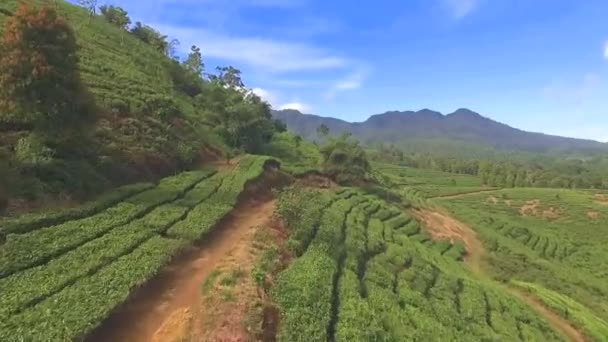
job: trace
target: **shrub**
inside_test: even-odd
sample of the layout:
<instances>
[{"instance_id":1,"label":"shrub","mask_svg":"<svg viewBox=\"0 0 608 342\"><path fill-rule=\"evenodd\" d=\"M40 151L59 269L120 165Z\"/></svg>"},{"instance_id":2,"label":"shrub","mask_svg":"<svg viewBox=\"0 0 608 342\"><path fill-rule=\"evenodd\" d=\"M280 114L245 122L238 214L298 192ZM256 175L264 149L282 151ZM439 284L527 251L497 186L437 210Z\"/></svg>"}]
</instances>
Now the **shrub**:
<instances>
[{"instance_id":1,"label":"shrub","mask_svg":"<svg viewBox=\"0 0 608 342\"><path fill-rule=\"evenodd\" d=\"M151 97L147 100L143 109L145 112L151 114L158 119L164 122L167 122L174 118L182 116L181 110L174 99L168 96L164 95L157 95Z\"/></svg>"}]
</instances>

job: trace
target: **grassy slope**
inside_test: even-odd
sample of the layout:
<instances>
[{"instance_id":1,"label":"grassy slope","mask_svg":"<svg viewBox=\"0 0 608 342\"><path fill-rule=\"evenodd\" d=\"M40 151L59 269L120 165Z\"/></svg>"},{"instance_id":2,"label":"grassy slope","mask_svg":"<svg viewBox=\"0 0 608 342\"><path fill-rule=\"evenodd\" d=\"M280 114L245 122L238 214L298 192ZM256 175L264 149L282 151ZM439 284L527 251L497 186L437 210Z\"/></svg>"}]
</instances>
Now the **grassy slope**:
<instances>
[{"instance_id":1,"label":"grassy slope","mask_svg":"<svg viewBox=\"0 0 608 342\"><path fill-rule=\"evenodd\" d=\"M81 76L103 110L95 131L95 140L99 142L102 165L93 165L94 170L109 178L112 183L131 181L147 176L155 176L168 174L184 164L184 159L179 150L190 150L193 155L203 147L222 150L223 144L198 117L191 98L175 90L169 69L169 59L146 44L127 33L109 24L101 17L90 18L85 9L57 0L56 5L59 13L67 19L75 31L80 49L79 53ZM157 97L166 97L174 99L184 116L171 122L163 122L144 110L144 104ZM28 132L8 132L0 142L0 149L10 150L18 138ZM113 115L109 109L115 102L122 102L130 108L130 114ZM12 12L16 6L17 0L6 0L0 3L0 9ZM0 13L0 31L7 16Z\"/></svg>"},{"instance_id":2,"label":"grassy slope","mask_svg":"<svg viewBox=\"0 0 608 342\"><path fill-rule=\"evenodd\" d=\"M604 246L607 242L605 231L608 209L602 202L601 191L527 188L518 188L473 193L460 196L417 201L423 205L448 209L452 214L475 230L483 241L487 250L485 269L493 277L526 288L540 289L534 292L541 301L572 322L590 336L597 338L604 327L596 322L605 322L608 317L608 308L605 304L608 297L608 287L604 284L608 274L605 266L606 254ZM450 174L422 170L389 168L385 166L382 170L393 182L403 181L424 180L424 184L405 184L403 189L419 187L422 191L403 190L408 195L413 194L422 197L429 197L425 190L434 188L441 192L448 193L457 188L445 181ZM458 174L453 176L459 181Z\"/></svg>"}]
</instances>

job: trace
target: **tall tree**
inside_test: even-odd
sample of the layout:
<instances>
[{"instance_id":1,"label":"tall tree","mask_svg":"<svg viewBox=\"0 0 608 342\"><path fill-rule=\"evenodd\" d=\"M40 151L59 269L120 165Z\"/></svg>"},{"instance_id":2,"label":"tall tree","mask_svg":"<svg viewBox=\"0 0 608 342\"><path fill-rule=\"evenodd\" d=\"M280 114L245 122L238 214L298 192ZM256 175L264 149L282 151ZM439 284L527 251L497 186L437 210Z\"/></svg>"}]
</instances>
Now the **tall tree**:
<instances>
[{"instance_id":1,"label":"tall tree","mask_svg":"<svg viewBox=\"0 0 608 342\"><path fill-rule=\"evenodd\" d=\"M175 38L172 38L168 43L166 52L167 56L175 60L178 60L179 58L177 54L178 49L180 45L181 44L179 40Z\"/></svg>"},{"instance_id":2,"label":"tall tree","mask_svg":"<svg viewBox=\"0 0 608 342\"><path fill-rule=\"evenodd\" d=\"M65 129L77 127L93 118L94 113L91 99L80 79L78 70L77 44L73 31L64 19L60 18L55 9L47 5L38 8L21 1L14 15L6 20L0 43L0 121L30 122L39 132L46 135L65 131ZM62 133L55 136L60 138Z\"/></svg>"},{"instance_id":3,"label":"tall tree","mask_svg":"<svg viewBox=\"0 0 608 342\"><path fill-rule=\"evenodd\" d=\"M225 86L236 89L241 89L244 87L244 83L242 81L241 74L240 70L233 67L234 66L221 67L217 66L216 70L218 74L211 76L211 79L216 81Z\"/></svg>"},{"instance_id":4,"label":"tall tree","mask_svg":"<svg viewBox=\"0 0 608 342\"><path fill-rule=\"evenodd\" d=\"M105 5L100 7L100 11L103 17L110 23L126 31L131 22L127 12L123 8L112 5Z\"/></svg>"},{"instance_id":5,"label":"tall tree","mask_svg":"<svg viewBox=\"0 0 608 342\"><path fill-rule=\"evenodd\" d=\"M146 43L152 46L157 50L163 54L168 55L169 51L169 42L167 42L167 36L162 34L153 28L140 22L136 22L135 26L130 31L133 35Z\"/></svg>"},{"instance_id":6,"label":"tall tree","mask_svg":"<svg viewBox=\"0 0 608 342\"><path fill-rule=\"evenodd\" d=\"M325 137L328 135L329 135L330 130L329 129L325 124L321 124L321 125L317 127L316 132L318 137Z\"/></svg>"},{"instance_id":7,"label":"tall tree","mask_svg":"<svg viewBox=\"0 0 608 342\"><path fill-rule=\"evenodd\" d=\"M204 64L201 52L199 47L193 45L189 54L187 58L183 63L184 67L190 72L195 75L202 77L204 70Z\"/></svg>"},{"instance_id":8,"label":"tall tree","mask_svg":"<svg viewBox=\"0 0 608 342\"><path fill-rule=\"evenodd\" d=\"M78 0L78 4L85 8L89 13L92 17L93 16L96 14L97 4L98 1L96 0Z\"/></svg>"}]
</instances>

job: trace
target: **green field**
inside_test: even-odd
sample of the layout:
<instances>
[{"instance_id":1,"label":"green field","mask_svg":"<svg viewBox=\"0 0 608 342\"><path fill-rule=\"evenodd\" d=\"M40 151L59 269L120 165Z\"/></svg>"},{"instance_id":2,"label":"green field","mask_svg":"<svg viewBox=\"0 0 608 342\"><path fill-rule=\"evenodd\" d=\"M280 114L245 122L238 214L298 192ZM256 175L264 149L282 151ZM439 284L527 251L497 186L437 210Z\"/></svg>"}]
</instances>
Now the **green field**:
<instances>
[{"instance_id":1,"label":"green field","mask_svg":"<svg viewBox=\"0 0 608 342\"><path fill-rule=\"evenodd\" d=\"M387 185L413 190L420 193L420 195L426 198L449 196L493 189L493 188L482 185L482 180L478 177L469 175L444 172L440 171L428 170L384 164L376 164L375 168L377 175L383 178Z\"/></svg>"},{"instance_id":2,"label":"green field","mask_svg":"<svg viewBox=\"0 0 608 342\"><path fill-rule=\"evenodd\" d=\"M461 266L461 249L450 243L433 242L416 221L396 208L374 197L350 190L329 194L305 195L306 190L294 189L305 194L286 194L280 200L284 219L293 230L296 241L290 245L297 246L300 256L279 275L272 293L281 311L281 325L278 337L280 341L384 341L495 340L556 341L562 338L528 307L503 291L500 287L491 282L477 279ZM300 209L297 214L287 209L291 205ZM310 202L311 197L319 199Z\"/></svg>"},{"instance_id":3,"label":"green field","mask_svg":"<svg viewBox=\"0 0 608 342\"><path fill-rule=\"evenodd\" d=\"M49 215L33 216L12 223L7 227L22 227L9 230L7 241L0 248L0 339L4 341L72 340L82 337L96 327L118 306L127 299L132 290L150 279L184 247L204 238L221 219L232 210L247 183L262 174L268 157L244 156L234 170L215 172L210 170L186 172L162 180L156 185L136 186L117 192L125 198L114 195L83 207L81 211L73 210L54 214L49 222Z\"/></svg>"},{"instance_id":4,"label":"green field","mask_svg":"<svg viewBox=\"0 0 608 342\"><path fill-rule=\"evenodd\" d=\"M607 242L608 212L605 191L538 188L519 188L503 189L481 188L462 191L452 183L445 182L451 175L442 172L394 168L385 168L381 171L396 184L402 180L401 193L417 204L440 211L446 211L475 231L485 247L483 262L484 277L529 291L542 303L569 321L589 338L600 341L607 336L606 329L608 318L608 269L606 262L608 255L605 247ZM457 183L461 175L452 174ZM423 180L424 184L411 184L418 180Z\"/></svg>"},{"instance_id":5,"label":"green field","mask_svg":"<svg viewBox=\"0 0 608 342\"><path fill-rule=\"evenodd\" d=\"M462 221L467 223L478 232L488 251L486 262L488 271L497 279L507 281L515 279L546 288L585 308L587 314L593 314L595 319L606 322L608 318L608 268L605 261L608 257L608 253L605 247L608 241L606 234L608 207L600 203L592 191L555 190L550 189L508 189L499 191L468 195L458 198L434 200L436 204L447 209ZM579 321L574 322L587 331L590 336L598 336L593 327Z\"/></svg>"}]
</instances>

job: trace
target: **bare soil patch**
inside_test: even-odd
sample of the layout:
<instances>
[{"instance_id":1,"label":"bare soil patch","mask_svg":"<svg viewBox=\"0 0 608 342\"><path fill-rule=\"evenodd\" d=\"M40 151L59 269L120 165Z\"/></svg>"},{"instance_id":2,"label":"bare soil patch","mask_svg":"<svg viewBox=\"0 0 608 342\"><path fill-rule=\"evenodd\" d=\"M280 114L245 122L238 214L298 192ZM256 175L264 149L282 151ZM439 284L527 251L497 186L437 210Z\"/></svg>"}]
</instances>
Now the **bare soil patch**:
<instances>
[{"instance_id":1,"label":"bare soil patch","mask_svg":"<svg viewBox=\"0 0 608 342\"><path fill-rule=\"evenodd\" d=\"M499 202L497 198L493 196L491 196L486 199L486 202L491 203L495 205Z\"/></svg>"},{"instance_id":2,"label":"bare soil patch","mask_svg":"<svg viewBox=\"0 0 608 342\"><path fill-rule=\"evenodd\" d=\"M439 240L448 240L452 242L458 241L463 243L465 247L466 253L464 260L467 265L476 273L480 273L482 257L485 252L482 242L479 239L476 232L466 225L450 216L439 212L426 209L416 209L411 211L412 216L418 220L424 226L434 239Z\"/></svg>"},{"instance_id":3,"label":"bare soil patch","mask_svg":"<svg viewBox=\"0 0 608 342\"><path fill-rule=\"evenodd\" d=\"M608 206L608 199L605 194L595 194L594 199L595 197L595 203L606 206Z\"/></svg>"},{"instance_id":4,"label":"bare soil patch","mask_svg":"<svg viewBox=\"0 0 608 342\"><path fill-rule=\"evenodd\" d=\"M600 215L600 213L596 211L588 211L587 213L587 217L590 219L595 220L599 219Z\"/></svg>"},{"instance_id":5,"label":"bare soil patch","mask_svg":"<svg viewBox=\"0 0 608 342\"><path fill-rule=\"evenodd\" d=\"M297 179L296 184L301 186L318 188L323 189L331 189L339 187L333 180L326 176L314 173L309 173Z\"/></svg>"},{"instance_id":6,"label":"bare soil patch","mask_svg":"<svg viewBox=\"0 0 608 342\"><path fill-rule=\"evenodd\" d=\"M537 216L538 214L538 208L540 204L540 200L536 199L534 200L530 200L526 202L526 204L521 207L519 211L522 216Z\"/></svg>"},{"instance_id":7,"label":"bare soil patch","mask_svg":"<svg viewBox=\"0 0 608 342\"><path fill-rule=\"evenodd\" d=\"M211 311L201 305L201 284L220 263L224 259L231 256L234 263L238 264L240 259L246 255L245 251L255 227L267 224L272 216L274 201L268 199L245 201L237 206L227 218L223 220L201 244L192 248L166 268L154 279L135 292L126 304L89 337L88 341L116 341L143 342L154 341L158 342L173 341L201 341L201 336L205 335L201 323ZM225 331L232 332L234 338L220 339L226 341L240 341L243 332L227 326ZM234 316L214 317L224 322Z\"/></svg>"},{"instance_id":8,"label":"bare soil patch","mask_svg":"<svg viewBox=\"0 0 608 342\"><path fill-rule=\"evenodd\" d=\"M542 217L548 219L556 219L560 217L560 213L559 210L554 208L555 207L551 207L548 209L543 210Z\"/></svg>"}]
</instances>

